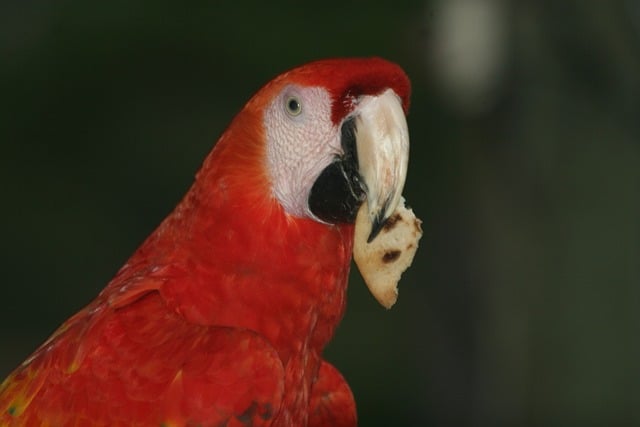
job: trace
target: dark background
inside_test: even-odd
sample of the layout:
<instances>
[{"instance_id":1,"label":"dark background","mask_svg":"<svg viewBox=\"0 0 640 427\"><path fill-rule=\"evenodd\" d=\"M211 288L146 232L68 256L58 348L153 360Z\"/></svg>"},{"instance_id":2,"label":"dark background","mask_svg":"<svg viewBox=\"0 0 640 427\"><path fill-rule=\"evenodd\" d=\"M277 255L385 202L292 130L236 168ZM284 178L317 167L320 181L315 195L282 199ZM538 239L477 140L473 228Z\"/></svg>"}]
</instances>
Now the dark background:
<instances>
[{"instance_id":1,"label":"dark background","mask_svg":"<svg viewBox=\"0 0 640 427\"><path fill-rule=\"evenodd\" d=\"M347 314L326 354L346 376L356 396L362 426L640 425L640 40L640 4L636 1L515 1L499 0L282 2L187 2L36 0L0 3L0 179L3 184L0 215L1 254L0 378L28 356L60 323L91 300L187 190L200 163L231 118L261 85L287 68L321 57L380 55L403 65L414 84L410 122L412 154L405 196L423 221L425 234L414 264L402 279L398 304L390 311L383 310L369 294L354 268Z\"/></svg>"}]
</instances>

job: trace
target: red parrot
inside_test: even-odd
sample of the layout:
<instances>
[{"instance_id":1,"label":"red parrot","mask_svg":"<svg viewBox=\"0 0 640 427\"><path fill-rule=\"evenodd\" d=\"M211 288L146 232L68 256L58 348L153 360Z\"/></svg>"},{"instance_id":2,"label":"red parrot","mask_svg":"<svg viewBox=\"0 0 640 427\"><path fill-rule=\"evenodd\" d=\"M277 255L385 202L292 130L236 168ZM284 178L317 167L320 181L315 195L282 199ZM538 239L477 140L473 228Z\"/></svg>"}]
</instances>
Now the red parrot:
<instances>
[{"instance_id":1,"label":"red parrot","mask_svg":"<svg viewBox=\"0 0 640 427\"><path fill-rule=\"evenodd\" d=\"M373 223L370 239L375 237L397 205L406 174L408 150L389 150L383 139L395 138L394 127L406 131L405 115L409 104L410 82L400 67L380 58L320 60L283 73L260 89L234 118L203 163L190 189L175 209L141 245L92 303L69 319L0 385L0 426L356 426L356 408L349 386L337 370L321 356L343 315L357 212L366 199Z\"/></svg>"}]
</instances>

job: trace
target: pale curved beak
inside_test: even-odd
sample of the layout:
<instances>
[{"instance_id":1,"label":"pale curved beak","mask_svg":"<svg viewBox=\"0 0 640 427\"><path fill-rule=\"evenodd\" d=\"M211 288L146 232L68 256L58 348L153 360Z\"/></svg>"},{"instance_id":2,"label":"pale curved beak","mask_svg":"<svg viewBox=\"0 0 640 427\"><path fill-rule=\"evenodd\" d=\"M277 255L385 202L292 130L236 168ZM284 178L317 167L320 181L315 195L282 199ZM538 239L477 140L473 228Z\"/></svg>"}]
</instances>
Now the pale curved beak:
<instances>
[{"instance_id":1,"label":"pale curved beak","mask_svg":"<svg viewBox=\"0 0 640 427\"><path fill-rule=\"evenodd\" d=\"M400 201L406 177L409 153L409 137L407 124L401 100L392 89L388 89L380 95L363 97L359 102L355 119L355 133L359 172L367 199L369 215L372 225L368 239L369 243L377 236L389 217L393 213Z\"/></svg>"}]
</instances>

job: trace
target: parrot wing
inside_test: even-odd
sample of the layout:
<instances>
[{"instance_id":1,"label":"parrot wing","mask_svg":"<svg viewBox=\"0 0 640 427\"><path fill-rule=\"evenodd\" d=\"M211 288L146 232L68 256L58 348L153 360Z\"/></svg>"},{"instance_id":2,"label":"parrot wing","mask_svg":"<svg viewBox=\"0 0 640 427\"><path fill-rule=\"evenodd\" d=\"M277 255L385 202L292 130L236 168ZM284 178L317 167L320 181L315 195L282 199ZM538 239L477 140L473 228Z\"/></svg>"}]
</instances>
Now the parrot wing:
<instances>
[{"instance_id":1,"label":"parrot wing","mask_svg":"<svg viewBox=\"0 0 640 427\"><path fill-rule=\"evenodd\" d=\"M341 427L351 427L357 425L356 408L353 395L346 381L337 369L326 361L322 361L320 367L317 378L312 387L312 392L309 406L310 410L309 415L309 427L322 427L326 426Z\"/></svg>"},{"instance_id":2,"label":"parrot wing","mask_svg":"<svg viewBox=\"0 0 640 427\"><path fill-rule=\"evenodd\" d=\"M284 390L284 369L276 350L260 335L250 330L232 327L195 325L188 323L178 314L169 310L156 290L137 294L137 299L127 296L128 302L114 308L97 300L64 324L26 361L0 385L0 426L43 425L92 425L96 426L139 425L171 426L194 425L265 426L277 415Z\"/></svg>"}]
</instances>

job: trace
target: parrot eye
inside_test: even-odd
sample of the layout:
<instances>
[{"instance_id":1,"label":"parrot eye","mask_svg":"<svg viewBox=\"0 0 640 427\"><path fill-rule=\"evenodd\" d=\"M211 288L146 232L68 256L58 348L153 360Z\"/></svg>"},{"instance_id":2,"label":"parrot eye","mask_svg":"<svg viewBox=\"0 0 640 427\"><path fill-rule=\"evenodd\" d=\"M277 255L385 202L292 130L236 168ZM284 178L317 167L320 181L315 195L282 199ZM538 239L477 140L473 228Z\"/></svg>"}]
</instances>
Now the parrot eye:
<instances>
[{"instance_id":1,"label":"parrot eye","mask_svg":"<svg viewBox=\"0 0 640 427\"><path fill-rule=\"evenodd\" d=\"M291 116L298 116L302 111L302 107L300 103L296 97L290 97L288 98L287 98L285 106L286 106L287 113Z\"/></svg>"}]
</instances>

